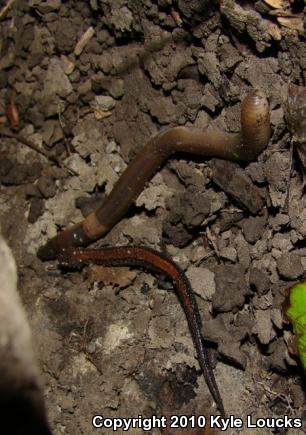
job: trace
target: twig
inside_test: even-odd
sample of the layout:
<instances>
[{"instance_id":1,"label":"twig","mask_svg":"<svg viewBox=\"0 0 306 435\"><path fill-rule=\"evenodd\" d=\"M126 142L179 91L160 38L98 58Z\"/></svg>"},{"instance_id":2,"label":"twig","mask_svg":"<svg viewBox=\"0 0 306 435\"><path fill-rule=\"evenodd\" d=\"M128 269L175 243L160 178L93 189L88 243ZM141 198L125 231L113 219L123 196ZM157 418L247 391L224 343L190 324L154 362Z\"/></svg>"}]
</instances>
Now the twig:
<instances>
[{"instance_id":1,"label":"twig","mask_svg":"<svg viewBox=\"0 0 306 435\"><path fill-rule=\"evenodd\" d=\"M67 166L64 162L60 162L58 158L49 154L48 152L44 150L39 148L37 145L20 135L7 130L2 130L1 128L0 132L0 136L1 135L5 137L12 138L22 143L43 156L50 161L56 164L57 166L66 168L66 169L74 175L78 176L79 174L75 171Z\"/></svg>"},{"instance_id":2,"label":"twig","mask_svg":"<svg viewBox=\"0 0 306 435\"><path fill-rule=\"evenodd\" d=\"M8 0L7 4L1 9L0 14L0 19L4 17L9 8L12 6L15 1L16 0Z\"/></svg>"}]
</instances>

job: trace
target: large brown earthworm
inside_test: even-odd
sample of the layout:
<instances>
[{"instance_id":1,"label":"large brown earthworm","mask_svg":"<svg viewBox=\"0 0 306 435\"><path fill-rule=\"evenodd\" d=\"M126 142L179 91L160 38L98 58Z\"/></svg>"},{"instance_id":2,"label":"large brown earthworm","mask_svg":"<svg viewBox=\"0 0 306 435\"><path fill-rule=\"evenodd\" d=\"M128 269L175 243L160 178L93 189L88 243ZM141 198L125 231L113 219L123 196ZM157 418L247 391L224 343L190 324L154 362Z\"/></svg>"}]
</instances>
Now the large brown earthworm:
<instances>
[{"instance_id":1,"label":"large brown earthworm","mask_svg":"<svg viewBox=\"0 0 306 435\"><path fill-rule=\"evenodd\" d=\"M162 131L151 139L135 157L118 180L110 194L99 208L87 216L84 220L61 232L39 249L38 257L43 260L50 260L56 258L62 249L71 246L85 246L105 235L124 215L143 189L146 183L167 158L177 152L183 152L238 161L253 161L267 145L270 135L270 127L269 104L264 94L258 90L253 90L245 98L241 106L241 132L236 134L217 131L202 131L198 129L191 129L184 127L174 127Z\"/></svg>"}]
</instances>

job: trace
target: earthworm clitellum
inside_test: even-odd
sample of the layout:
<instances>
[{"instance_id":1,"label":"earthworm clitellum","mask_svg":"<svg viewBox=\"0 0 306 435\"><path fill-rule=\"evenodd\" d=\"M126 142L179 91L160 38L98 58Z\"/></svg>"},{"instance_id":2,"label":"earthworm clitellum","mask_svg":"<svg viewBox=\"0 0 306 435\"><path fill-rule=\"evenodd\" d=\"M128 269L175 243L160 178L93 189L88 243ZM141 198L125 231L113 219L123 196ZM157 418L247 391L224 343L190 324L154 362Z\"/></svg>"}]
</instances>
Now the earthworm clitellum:
<instances>
[{"instance_id":1,"label":"earthworm clitellum","mask_svg":"<svg viewBox=\"0 0 306 435\"><path fill-rule=\"evenodd\" d=\"M264 94L260 91L255 89L246 96L241 105L241 132L236 134L217 131L211 131L182 127L174 127L162 131L149 140L143 149L139 151L118 180L113 189L102 205L83 220L58 234L38 250L38 257L43 260L55 259L63 248L71 246L86 246L108 233L111 229L124 215L156 171L170 156L177 152L181 152L244 162L252 161L260 154L267 145L270 135L270 125L269 104Z\"/></svg>"}]
</instances>

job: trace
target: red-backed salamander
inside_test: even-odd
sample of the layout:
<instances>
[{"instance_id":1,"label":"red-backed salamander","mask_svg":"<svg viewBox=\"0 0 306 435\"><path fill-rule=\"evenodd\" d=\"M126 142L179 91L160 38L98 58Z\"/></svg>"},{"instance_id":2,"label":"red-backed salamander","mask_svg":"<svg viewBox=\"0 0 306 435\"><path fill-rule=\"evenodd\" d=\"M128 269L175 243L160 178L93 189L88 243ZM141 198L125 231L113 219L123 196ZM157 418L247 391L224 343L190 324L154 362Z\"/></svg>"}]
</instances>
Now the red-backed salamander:
<instances>
[{"instance_id":1,"label":"red-backed salamander","mask_svg":"<svg viewBox=\"0 0 306 435\"><path fill-rule=\"evenodd\" d=\"M182 269L172 260L165 255L153 249L145 247L109 247L98 249L86 249L69 247L71 248L65 248L59 253L58 260L62 266L76 268L92 263L108 266L120 267L125 266L140 267L150 271L162 273L168 277L172 282L177 292L180 301L184 310L195 346L200 366L202 370L204 378L211 394L218 407L220 413L224 416L225 412L223 403L214 375L207 349L204 347L201 332L201 318L194 294L189 281Z\"/></svg>"}]
</instances>

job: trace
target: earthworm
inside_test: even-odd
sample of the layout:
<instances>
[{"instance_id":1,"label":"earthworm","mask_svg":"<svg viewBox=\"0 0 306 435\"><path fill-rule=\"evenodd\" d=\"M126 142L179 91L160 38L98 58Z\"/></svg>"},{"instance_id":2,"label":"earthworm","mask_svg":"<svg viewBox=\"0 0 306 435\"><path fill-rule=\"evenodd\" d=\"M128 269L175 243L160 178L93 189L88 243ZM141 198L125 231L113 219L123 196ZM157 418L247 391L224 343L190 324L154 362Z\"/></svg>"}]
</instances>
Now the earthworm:
<instances>
[{"instance_id":1,"label":"earthworm","mask_svg":"<svg viewBox=\"0 0 306 435\"><path fill-rule=\"evenodd\" d=\"M84 220L61 232L39 249L38 257L43 260L55 259L62 249L69 246L85 246L105 235L124 215L143 189L146 183L163 163L172 155L177 152L181 152L246 162L254 160L267 145L270 135L270 127L269 104L264 94L260 91L255 89L247 95L241 105L241 133L227 133L219 131L202 131L198 129L191 129L180 126L164 130L154 136L134 158L120 177L102 206L87 216Z\"/></svg>"},{"instance_id":2,"label":"earthworm","mask_svg":"<svg viewBox=\"0 0 306 435\"><path fill-rule=\"evenodd\" d=\"M201 318L194 294L188 279L182 269L172 260L165 255L150 248L144 247L108 247L100 249L84 249L71 247L62 249L58 258L60 264L66 267L78 267L92 262L107 266L114 266L118 267L127 266L141 267L147 270L155 272L161 272L171 279L176 290L184 310L197 353L200 366L205 380L210 392L220 411L224 417L225 411L218 387L212 369L209 355L203 344L201 333Z\"/></svg>"}]
</instances>

